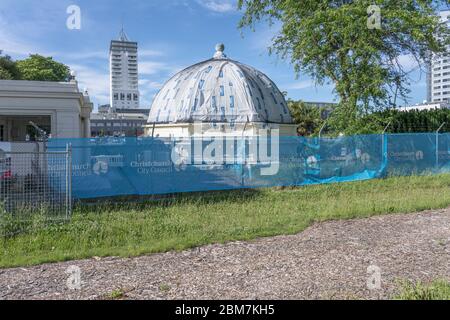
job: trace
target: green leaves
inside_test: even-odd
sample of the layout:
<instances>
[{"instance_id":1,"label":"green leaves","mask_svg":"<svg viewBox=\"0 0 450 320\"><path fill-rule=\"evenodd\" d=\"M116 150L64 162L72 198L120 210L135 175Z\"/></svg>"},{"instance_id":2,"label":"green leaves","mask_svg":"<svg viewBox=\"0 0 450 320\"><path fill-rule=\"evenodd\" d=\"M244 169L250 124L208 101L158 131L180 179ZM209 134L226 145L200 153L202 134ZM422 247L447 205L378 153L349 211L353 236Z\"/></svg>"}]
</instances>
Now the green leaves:
<instances>
[{"instance_id":1,"label":"green leaves","mask_svg":"<svg viewBox=\"0 0 450 320\"><path fill-rule=\"evenodd\" d=\"M44 57L38 54L30 55L30 57L24 60L18 61L13 61L9 55L2 56L0 50L0 80L23 80L46 81L67 81L70 73L69 67L55 61L50 57Z\"/></svg>"},{"instance_id":2,"label":"green leaves","mask_svg":"<svg viewBox=\"0 0 450 320\"><path fill-rule=\"evenodd\" d=\"M22 80L45 81L67 81L70 72L69 67L63 64L59 63L55 61L50 57L44 57L37 54L33 54L27 59L17 62L17 66L19 70Z\"/></svg>"},{"instance_id":3,"label":"green leaves","mask_svg":"<svg viewBox=\"0 0 450 320\"><path fill-rule=\"evenodd\" d=\"M271 50L282 57L291 61L297 73L309 74L319 85L330 80L334 85L336 94L345 113L352 112L354 117L359 117L371 111L386 108L395 104L398 98L408 99L409 70L401 62L402 57L409 56L422 64L423 69L431 54L441 54L445 52L445 43L449 41L450 32L446 26L440 23L435 11L439 5L449 2L446 0L435 1L429 0L356 0L352 1L334 0L239 0L239 7L245 11L240 23L240 27L254 27L259 20L280 21L282 25L280 33L274 38ZM375 3L381 10L381 29L369 29L367 25L368 17L367 8Z\"/></svg>"},{"instance_id":4,"label":"green leaves","mask_svg":"<svg viewBox=\"0 0 450 320\"><path fill-rule=\"evenodd\" d=\"M18 78L19 76L19 72L17 68L16 63L12 60L10 56L6 55L1 55L1 49L0 52L0 80L13 80Z\"/></svg>"},{"instance_id":5,"label":"green leaves","mask_svg":"<svg viewBox=\"0 0 450 320\"><path fill-rule=\"evenodd\" d=\"M309 136L318 133L320 129L324 122L322 119L322 110L314 105L308 104L301 101L296 101L288 100L288 106L293 117L295 122L299 124L298 129L298 134L302 136Z\"/></svg>"}]
</instances>

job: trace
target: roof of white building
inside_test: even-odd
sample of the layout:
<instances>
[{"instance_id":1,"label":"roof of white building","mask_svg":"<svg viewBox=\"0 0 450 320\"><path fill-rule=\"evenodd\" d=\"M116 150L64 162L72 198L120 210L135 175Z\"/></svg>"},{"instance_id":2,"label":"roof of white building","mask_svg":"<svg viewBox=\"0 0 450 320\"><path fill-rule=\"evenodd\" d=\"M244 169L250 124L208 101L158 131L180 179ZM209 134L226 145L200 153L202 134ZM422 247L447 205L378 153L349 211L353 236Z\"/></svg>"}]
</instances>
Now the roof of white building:
<instances>
[{"instance_id":1,"label":"roof of white building","mask_svg":"<svg viewBox=\"0 0 450 320\"><path fill-rule=\"evenodd\" d=\"M416 105L401 107L400 106L399 111L410 111L414 110L418 111L425 110L446 109L450 109L450 105L446 102L429 102L431 103L416 104Z\"/></svg>"},{"instance_id":2,"label":"roof of white building","mask_svg":"<svg viewBox=\"0 0 450 320\"><path fill-rule=\"evenodd\" d=\"M174 76L165 84L155 98L151 107L148 123L182 123L199 121L204 122L261 122L285 124L293 122L284 97L273 81L264 74L254 68L225 57L223 45L216 45L217 51L213 58L196 64L185 69Z\"/></svg>"},{"instance_id":3,"label":"roof of white building","mask_svg":"<svg viewBox=\"0 0 450 320\"><path fill-rule=\"evenodd\" d=\"M80 94L78 83L74 81L68 82L39 81L15 80L0 80L0 91L30 92L60 93L71 93Z\"/></svg>"}]
</instances>

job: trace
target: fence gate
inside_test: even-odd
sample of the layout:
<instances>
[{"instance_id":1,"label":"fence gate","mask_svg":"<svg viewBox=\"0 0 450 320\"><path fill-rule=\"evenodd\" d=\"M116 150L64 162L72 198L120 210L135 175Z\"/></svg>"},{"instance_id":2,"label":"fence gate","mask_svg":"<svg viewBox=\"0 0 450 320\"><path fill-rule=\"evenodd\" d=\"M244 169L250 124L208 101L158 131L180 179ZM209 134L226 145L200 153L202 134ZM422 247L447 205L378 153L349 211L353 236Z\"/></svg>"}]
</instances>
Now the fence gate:
<instances>
[{"instance_id":1,"label":"fence gate","mask_svg":"<svg viewBox=\"0 0 450 320\"><path fill-rule=\"evenodd\" d=\"M71 190L72 167L71 160L71 148L67 147L66 151L58 152L47 152L41 143L1 143L0 148L0 214L8 214L13 217L26 217L31 219L38 214L48 219L58 219L70 217L72 207Z\"/></svg>"}]
</instances>

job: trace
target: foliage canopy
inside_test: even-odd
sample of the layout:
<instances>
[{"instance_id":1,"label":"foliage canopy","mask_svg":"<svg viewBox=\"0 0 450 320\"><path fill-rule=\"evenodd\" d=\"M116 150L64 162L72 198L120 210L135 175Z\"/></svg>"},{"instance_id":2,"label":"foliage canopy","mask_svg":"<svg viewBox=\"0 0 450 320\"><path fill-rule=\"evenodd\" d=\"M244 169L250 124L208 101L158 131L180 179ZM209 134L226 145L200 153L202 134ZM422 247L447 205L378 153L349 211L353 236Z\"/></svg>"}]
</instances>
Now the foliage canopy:
<instances>
[{"instance_id":1,"label":"foliage canopy","mask_svg":"<svg viewBox=\"0 0 450 320\"><path fill-rule=\"evenodd\" d=\"M65 81L69 78L70 72L69 67L61 63L55 61L50 57L46 57L36 54L34 54L25 60L17 61L17 66L19 70L22 80L45 81Z\"/></svg>"},{"instance_id":2,"label":"foliage canopy","mask_svg":"<svg viewBox=\"0 0 450 320\"><path fill-rule=\"evenodd\" d=\"M335 126L343 128L354 125L362 115L374 110L396 105L399 97L406 100L410 91L408 87L410 71L405 66L404 59L416 61L423 71L432 54L445 54L450 32L446 25L441 23L436 13L437 9L444 4L448 5L449 0L260 0L239 0L238 7L244 11L239 28L250 27L255 28L259 22L268 20L272 27L276 21L282 27L274 38L270 51L278 54L284 59L289 59L293 65L297 74L304 73L313 78L318 85L329 83L333 84L337 95L340 99L340 105L334 116ZM381 28L368 28L372 18L369 8L372 4L380 7Z\"/></svg>"}]
</instances>

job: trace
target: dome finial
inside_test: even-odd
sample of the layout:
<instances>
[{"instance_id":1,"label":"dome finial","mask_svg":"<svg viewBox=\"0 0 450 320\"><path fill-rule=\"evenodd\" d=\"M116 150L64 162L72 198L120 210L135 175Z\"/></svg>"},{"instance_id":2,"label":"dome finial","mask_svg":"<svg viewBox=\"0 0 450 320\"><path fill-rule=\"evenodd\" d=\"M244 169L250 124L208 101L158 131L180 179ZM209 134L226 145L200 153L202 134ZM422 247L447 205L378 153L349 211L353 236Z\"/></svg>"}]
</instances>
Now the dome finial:
<instances>
[{"instance_id":1,"label":"dome finial","mask_svg":"<svg viewBox=\"0 0 450 320\"><path fill-rule=\"evenodd\" d=\"M226 55L224 54L225 46L223 43L219 43L215 46L216 52L214 55L214 58L217 59L222 59L226 58Z\"/></svg>"}]
</instances>

